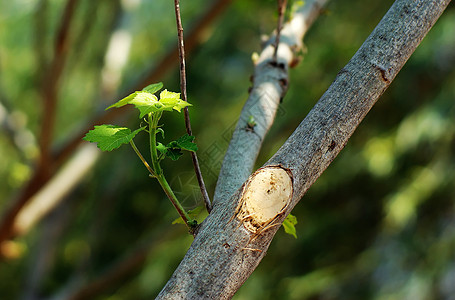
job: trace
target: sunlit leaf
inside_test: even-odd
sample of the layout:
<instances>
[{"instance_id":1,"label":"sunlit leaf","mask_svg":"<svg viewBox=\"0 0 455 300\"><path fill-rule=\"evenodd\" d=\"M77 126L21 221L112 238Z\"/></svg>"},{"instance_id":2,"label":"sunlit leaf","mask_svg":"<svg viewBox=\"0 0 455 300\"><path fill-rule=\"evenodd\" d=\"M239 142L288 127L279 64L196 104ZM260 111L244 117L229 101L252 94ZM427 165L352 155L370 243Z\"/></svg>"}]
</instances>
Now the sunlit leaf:
<instances>
[{"instance_id":1,"label":"sunlit leaf","mask_svg":"<svg viewBox=\"0 0 455 300\"><path fill-rule=\"evenodd\" d=\"M112 125L100 125L94 127L94 129L88 132L83 139L90 142L95 142L100 149L104 151L110 151L119 148L121 145L129 143L138 133L147 127L143 127L138 129L132 132L129 128Z\"/></svg>"},{"instance_id":2,"label":"sunlit leaf","mask_svg":"<svg viewBox=\"0 0 455 300\"><path fill-rule=\"evenodd\" d=\"M161 82L157 83L151 84L142 89L142 91L143 91L153 94L160 90L163 86L163 84L164 83Z\"/></svg>"},{"instance_id":3,"label":"sunlit leaf","mask_svg":"<svg viewBox=\"0 0 455 300\"><path fill-rule=\"evenodd\" d=\"M290 214L284 219L283 224L282 224L285 231L287 233L297 238L295 225L298 223L297 220L297 219L294 215Z\"/></svg>"}]
</instances>

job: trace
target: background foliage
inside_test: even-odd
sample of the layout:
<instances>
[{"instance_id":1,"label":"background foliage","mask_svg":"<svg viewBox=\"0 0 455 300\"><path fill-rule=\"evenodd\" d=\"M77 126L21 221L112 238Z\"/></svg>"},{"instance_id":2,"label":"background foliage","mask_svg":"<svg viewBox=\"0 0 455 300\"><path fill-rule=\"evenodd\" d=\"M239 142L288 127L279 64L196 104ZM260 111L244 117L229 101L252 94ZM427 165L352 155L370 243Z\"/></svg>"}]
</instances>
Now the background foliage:
<instances>
[{"instance_id":1,"label":"background foliage","mask_svg":"<svg viewBox=\"0 0 455 300\"><path fill-rule=\"evenodd\" d=\"M455 7L451 4L350 140L346 147L293 211L299 220L296 239L281 230L274 240L265 258L234 299L454 299L455 289L455 106ZM130 149L126 147L116 152L103 154L89 174L69 196L31 232L14 240L16 255L0 262L0 294L2 299L34 299L49 298L72 288L73 292L113 273L113 266L127 257L138 260L130 272L111 281L99 291L86 297L96 299L147 299L156 295L170 276L193 240L182 225L170 225L177 215L157 184L148 178L146 171ZM96 112L112 103L116 89L121 94L159 61L176 42L173 7L170 1L113 0L81 1L77 7L70 33L72 43L60 86L55 143L58 147ZM224 13L204 34L204 39L187 57L190 112L206 182L212 194L224 152L237 117L246 98L252 69L251 54L260 50L260 36L271 32L276 25L275 1L233 1ZM42 103L39 98L43 61L51 55L54 36L64 3L56 0L15 0L0 2L0 155L0 205L4 211L31 176L39 151L37 146L42 118ZM331 2L305 38L306 50L302 63L292 70L290 88L257 162L258 168L278 149L300 122L383 16L393 1L344 0ZM163 162L171 183L186 208L194 208L202 204L188 155L178 162ZM185 34L202 14L207 1L182 1ZM170 114L162 117L169 140L184 134L183 116ZM179 90L178 68L174 67L160 79L169 90ZM129 53L124 68L116 53L105 55L113 33L119 36L117 52ZM11 127L22 131L21 140L12 140ZM110 82L113 92L98 90L103 83ZM146 147L146 135L137 141L138 147ZM120 68L117 73L105 71L108 66ZM122 74L117 78L106 78L107 74ZM121 121L138 125L135 119Z\"/></svg>"}]
</instances>

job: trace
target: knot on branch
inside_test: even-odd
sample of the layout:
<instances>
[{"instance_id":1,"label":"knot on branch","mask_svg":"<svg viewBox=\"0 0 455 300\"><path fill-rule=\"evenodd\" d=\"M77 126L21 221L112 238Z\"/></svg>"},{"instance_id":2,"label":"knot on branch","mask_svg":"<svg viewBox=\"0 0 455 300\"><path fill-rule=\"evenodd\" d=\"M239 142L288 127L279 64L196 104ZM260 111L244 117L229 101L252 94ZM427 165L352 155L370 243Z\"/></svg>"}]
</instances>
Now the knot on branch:
<instances>
[{"instance_id":1,"label":"knot on branch","mask_svg":"<svg viewBox=\"0 0 455 300\"><path fill-rule=\"evenodd\" d=\"M278 217L284 213L292 198L293 194L293 180L290 171L280 166L268 166L258 170L250 176L244 186L236 213L237 217L248 231L254 234L259 234L268 228L275 225Z\"/></svg>"}]
</instances>

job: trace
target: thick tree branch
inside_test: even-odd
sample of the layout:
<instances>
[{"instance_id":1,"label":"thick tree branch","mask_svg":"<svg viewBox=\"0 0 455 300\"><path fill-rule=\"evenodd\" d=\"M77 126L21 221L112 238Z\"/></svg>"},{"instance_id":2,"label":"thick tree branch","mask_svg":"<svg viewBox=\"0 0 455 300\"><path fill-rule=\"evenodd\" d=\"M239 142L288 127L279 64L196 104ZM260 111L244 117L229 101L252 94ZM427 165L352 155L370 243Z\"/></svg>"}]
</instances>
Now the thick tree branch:
<instances>
[{"instance_id":1,"label":"thick tree branch","mask_svg":"<svg viewBox=\"0 0 455 300\"><path fill-rule=\"evenodd\" d=\"M253 83L249 96L243 108L222 164L214 196L214 203L220 201L227 201L233 192L238 189L251 173L263 141L273 122L281 99L285 96L289 80L288 68L299 59L297 54L302 45L302 38L319 14L321 8L327 0L306 1L304 6L297 11L291 21L285 25L281 32L281 39L276 58L274 56L275 48L275 36L269 39L255 64Z\"/></svg>"},{"instance_id":2,"label":"thick tree branch","mask_svg":"<svg viewBox=\"0 0 455 300\"><path fill-rule=\"evenodd\" d=\"M221 206L221 200L215 204L212 212L202 224L199 232L183 260L159 295L158 299L229 299L250 275L264 256L273 237L282 221L310 187L343 148L358 125L389 85L449 3L450 0L429 1L425 0L397 0L354 56L340 72L330 87L287 141L265 166L252 175L240 190ZM261 185L257 178L269 178L263 180ZM289 191L289 183L293 186ZM262 202L262 207L256 204Z\"/></svg>"}]
</instances>

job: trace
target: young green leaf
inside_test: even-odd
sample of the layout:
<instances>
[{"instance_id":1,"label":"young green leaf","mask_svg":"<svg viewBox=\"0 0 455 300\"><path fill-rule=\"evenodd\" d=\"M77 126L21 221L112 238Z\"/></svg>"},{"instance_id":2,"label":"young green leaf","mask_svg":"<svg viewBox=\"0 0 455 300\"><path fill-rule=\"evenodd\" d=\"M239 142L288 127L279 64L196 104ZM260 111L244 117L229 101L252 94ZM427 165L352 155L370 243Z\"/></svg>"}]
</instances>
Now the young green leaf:
<instances>
[{"instance_id":1,"label":"young green leaf","mask_svg":"<svg viewBox=\"0 0 455 300\"><path fill-rule=\"evenodd\" d=\"M285 218L285 219L283 222L283 227L286 233L287 233L297 238L295 225L298 223L297 220L297 219L294 215L290 214Z\"/></svg>"},{"instance_id":2,"label":"young green leaf","mask_svg":"<svg viewBox=\"0 0 455 300\"><path fill-rule=\"evenodd\" d=\"M170 158L174 161L178 160L183 154L181 151L181 148L174 148L170 147L172 148L167 148L166 155L166 156Z\"/></svg>"},{"instance_id":3,"label":"young green leaf","mask_svg":"<svg viewBox=\"0 0 455 300\"><path fill-rule=\"evenodd\" d=\"M134 99L139 92L135 92L120 100L106 108L105 110L107 110L114 107L118 108L126 105L130 103L130 101Z\"/></svg>"},{"instance_id":4,"label":"young green leaf","mask_svg":"<svg viewBox=\"0 0 455 300\"><path fill-rule=\"evenodd\" d=\"M190 136L186 134L181 137L175 141L172 141L165 146L163 144L159 143L157 145L157 150L164 154L168 157L175 161L177 160L183 155L182 150L188 151L192 151L194 152L198 150L197 145L193 142L195 137L194 136Z\"/></svg>"},{"instance_id":5,"label":"young green leaf","mask_svg":"<svg viewBox=\"0 0 455 300\"><path fill-rule=\"evenodd\" d=\"M197 145L193 142L195 138L194 136L191 136L187 134L184 135L175 141L171 142L168 146L168 147L172 147L173 146L181 148L183 150L195 152L198 150Z\"/></svg>"},{"instance_id":6,"label":"young green leaf","mask_svg":"<svg viewBox=\"0 0 455 300\"><path fill-rule=\"evenodd\" d=\"M112 125L100 125L94 127L94 129L88 132L83 139L90 142L95 142L100 149L104 151L110 151L119 148L121 145L129 143L138 133L147 127L142 127L132 132L129 128Z\"/></svg>"},{"instance_id":7,"label":"young green leaf","mask_svg":"<svg viewBox=\"0 0 455 300\"><path fill-rule=\"evenodd\" d=\"M139 119L150 113L158 112L163 111L171 111L174 109L180 112L182 108L192 105L180 99L180 93L176 93L164 90L160 93L160 101L154 94L163 87L162 83L156 83L158 84L153 84L146 87L141 91L137 91L122 99L108 107L107 109L114 107L118 108L128 104L134 105L140 112Z\"/></svg>"},{"instance_id":8,"label":"young green leaf","mask_svg":"<svg viewBox=\"0 0 455 300\"><path fill-rule=\"evenodd\" d=\"M165 110L171 111L173 109L171 108L166 108L163 104L159 102L157 97L154 95L150 93L146 92L137 92L137 94L134 98L129 101L129 104L133 104L140 111L140 115L139 118L143 117L149 113L157 112Z\"/></svg>"},{"instance_id":9,"label":"young green leaf","mask_svg":"<svg viewBox=\"0 0 455 300\"><path fill-rule=\"evenodd\" d=\"M143 89L141 90L152 94L153 94L160 90L163 86L163 84L164 83L161 82L157 83L151 84L147 86Z\"/></svg>"},{"instance_id":10,"label":"young green leaf","mask_svg":"<svg viewBox=\"0 0 455 300\"><path fill-rule=\"evenodd\" d=\"M179 113L181 109L187 106L191 106L191 104L180 99L180 93L177 93L166 90L163 90L160 94L160 99L159 101L165 105L165 106L178 111Z\"/></svg>"}]
</instances>

